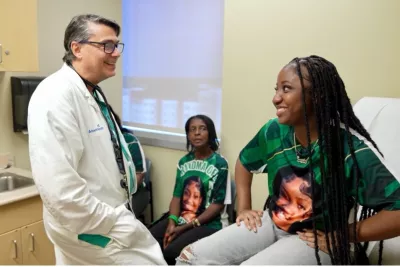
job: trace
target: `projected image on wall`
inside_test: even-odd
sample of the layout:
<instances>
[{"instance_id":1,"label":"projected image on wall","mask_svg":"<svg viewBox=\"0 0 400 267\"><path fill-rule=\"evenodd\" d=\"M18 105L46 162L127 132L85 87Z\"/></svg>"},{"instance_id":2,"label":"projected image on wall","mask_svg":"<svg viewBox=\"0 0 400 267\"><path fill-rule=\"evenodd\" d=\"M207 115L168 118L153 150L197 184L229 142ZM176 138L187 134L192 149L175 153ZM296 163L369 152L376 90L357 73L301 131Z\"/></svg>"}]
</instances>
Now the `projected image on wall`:
<instances>
[{"instance_id":1,"label":"projected image on wall","mask_svg":"<svg viewBox=\"0 0 400 267\"><path fill-rule=\"evenodd\" d=\"M208 115L214 120L218 132L220 128L221 107L223 26L223 10L224 4L222 0L194 0L190 1L176 0L165 1L161 0L141 1L137 0L123 0L123 8L122 39L125 44L125 49L123 55L123 91L122 118L125 125L149 129L182 133L185 122L190 116L201 113Z\"/></svg>"}]
</instances>

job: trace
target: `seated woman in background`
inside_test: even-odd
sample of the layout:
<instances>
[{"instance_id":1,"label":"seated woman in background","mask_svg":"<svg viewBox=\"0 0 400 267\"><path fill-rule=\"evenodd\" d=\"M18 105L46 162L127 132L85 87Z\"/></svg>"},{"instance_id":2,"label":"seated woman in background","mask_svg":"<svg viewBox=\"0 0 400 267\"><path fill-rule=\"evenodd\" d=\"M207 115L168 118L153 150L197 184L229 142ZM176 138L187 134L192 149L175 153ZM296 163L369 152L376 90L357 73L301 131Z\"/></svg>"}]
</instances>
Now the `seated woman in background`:
<instances>
[{"instance_id":1,"label":"seated woman in background","mask_svg":"<svg viewBox=\"0 0 400 267\"><path fill-rule=\"evenodd\" d=\"M189 153L179 160L173 196L170 205L169 212L151 227L150 231L159 243L163 251L165 260L171 265L175 265L175 259L184 247L189 244L214 233L222 228L221 217L225 204L230 204L230 196L227 195L227 186L231 186L228 177L228 165L226 161L220 154L216 153L218 149L219 145L214 124L210 118L204 115L197 115L188 119L185 126L187 141L187 149Z\"/></svg>"},{"instance_id":2,"label":"seated woman in background","mask_svg":"<svg viewBox=\"0 0 400 267\"><path fill-rule=\"evenodd\" d=\"M185 248L177 260L177 264L208 265L297 265L332 264L337 265L362 264L369 263L364 247L360 246L360 242L389 239L400 235L400 185L393 171L389 169L377 146L354 113L343 82L333 64L325 59L317 56L295 58L285 66L279 73L272 102L276 108L276 118L269 120L242 150L236 163L235 171L238 205L237 225L232 225L213 235L192 244ZM253 173L268 173L268 183L269 195L266 211L253 210L251 206L251 186ZM356 219L358 204L363 206L361 221ZM354 223L349 223L349 215L351 208L355 208L355 215L351 218Z\"/></svg>"}]
</instances>

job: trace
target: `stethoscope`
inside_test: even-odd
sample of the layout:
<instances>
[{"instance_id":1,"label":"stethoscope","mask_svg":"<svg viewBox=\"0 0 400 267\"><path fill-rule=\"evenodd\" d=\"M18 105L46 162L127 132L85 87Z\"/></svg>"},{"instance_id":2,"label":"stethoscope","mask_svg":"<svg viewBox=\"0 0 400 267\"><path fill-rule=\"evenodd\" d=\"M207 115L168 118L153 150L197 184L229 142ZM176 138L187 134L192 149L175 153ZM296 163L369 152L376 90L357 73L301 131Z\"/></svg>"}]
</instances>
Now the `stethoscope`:
<instances>
[{"instance_id":1,"label":"stethoscope","mask_svg":"<svg viewBox=\"0 0 400 267\"><path fill-rule=\"evenodd\" d=\"M114 142L113 137L114 135L108 124L107 124L111 137L113 145L115 155L117 163L119 170L123 177L120 181L120 186L127 191L128 198L129 200L129 192L127 184L127 178L125 168L125 164L123 158L122 148L119 134L118 133L118 129L114 119L111 117L113 113L109 107L109 105L107 99L102 90L99 86L92 83L84 78L73 68L72 64L68 64L69 67L75 71L82 80L86 86L93 88L93 93L98 92L101 96L105 102L108 114L110 115L113 126L116 132L115 134L117 138L117 143ZM117 154L118 151L118 156Z\"/></svg>"}]
</instances>

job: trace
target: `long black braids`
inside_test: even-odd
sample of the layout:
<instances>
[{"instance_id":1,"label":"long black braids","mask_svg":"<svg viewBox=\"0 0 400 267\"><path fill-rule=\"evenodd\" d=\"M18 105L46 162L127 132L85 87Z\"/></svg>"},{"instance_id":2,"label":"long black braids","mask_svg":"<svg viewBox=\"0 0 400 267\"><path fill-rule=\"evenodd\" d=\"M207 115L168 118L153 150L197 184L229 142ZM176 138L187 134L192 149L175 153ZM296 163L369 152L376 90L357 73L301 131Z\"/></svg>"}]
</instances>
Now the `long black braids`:
<instances>
[{"instance_id":1,"label":"long black braids","mask_svg":"<svg viewBox=\"0 0 400 267\"><path fill-rule=\"evenodd\" d=\"M319 166L321 173L321 206L317 208L313 190L312 206L314 211L318 209L322 210L322 219L327 241L327 248L333 265L365 264L367 261L365 251L366 247L360 246L358 242L354 239L355 258L351 253L350 236L357 237L356 230L357 215L361 172L355 156L355 151L352 140L352 132L355 131L371 143L382 155L377 146L359 120L355 115L343 82L333 64L322 57L316 56L301 58L295 58L287 65L294 65L301 82L304 115L307 134L309 166L312 176L312 183L314 183L312 154L309 122L307 111L306 94L310 96L312 108L316 116L318 134L319 156ZM344 144L346 140L353 161L356 184L354 200L348 193L348 183L345 173L345 151ZM315 251L317 263L321 264L318 253L319 249L316 228L317 219L313 219L313 230L315 238ZM354 207L354 221L352 233L349 232L348 215L351 207ZM364 207L361 213L360 220L366 219L375 213ZM381 240L379 252L379 264L381 264L383 244ZM311 84L310 88L305 88L303 80L308 80ZM344 124L345 135L342 134Z\"/></svg>"},{"instance_id":2,"label":"long black braids","mask_svg":"<svg viewBox=\"0 0 400 267\"><path fill-rule=\"evenodd\" d=\"M316 195L315 194L315 185L314 173L312 169L313 165L312 161L312 157L310 156L309 157L309 161L310 161L309 165L311 177L312 196ZM306 128L309 129L309 121L307 115L307 109L306 100L305 102L306 97L304 93L302 93L303 107L304 112L303 112L306 125ZM317 260L318 265L322 264L320 263L320 257L318 253L319 251L318 240L319 239L315 238L315 255ZM312 151L311 150L311 139L310 132L311 131L307 130L308 153L308 154L311 155ZM299 75L302 88L304 88L304 80L301 71L298 71L298 75ZM315 224L315 220L313 220L313 232L315 237L317 236L317 229ZM312 205L314 208L315 204L316 198L312 197ZM296 65L300 66L300 63Z\"/></svg>"}]
</instances>

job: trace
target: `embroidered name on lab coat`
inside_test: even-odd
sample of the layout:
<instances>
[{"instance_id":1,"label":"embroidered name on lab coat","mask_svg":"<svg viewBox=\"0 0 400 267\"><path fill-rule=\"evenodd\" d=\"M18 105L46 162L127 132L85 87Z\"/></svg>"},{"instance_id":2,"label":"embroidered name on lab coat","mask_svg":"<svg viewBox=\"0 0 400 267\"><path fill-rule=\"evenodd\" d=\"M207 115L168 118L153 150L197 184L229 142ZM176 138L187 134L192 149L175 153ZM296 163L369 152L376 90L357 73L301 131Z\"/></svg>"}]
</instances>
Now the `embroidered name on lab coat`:
<instances>
[{"instance_id":1,"label":"embroidered name on lab coat","mask_svg":"<svg viewBox=\"0 0 400 267\"><path fill-rule=\"evenodd\" d=\"M99 125L99 123L96 128L92 129L89 129L88 132L89 134L92 133L99 131L105 130L104 129L104 127Z\"/></svg>"}]
</instances>

